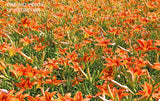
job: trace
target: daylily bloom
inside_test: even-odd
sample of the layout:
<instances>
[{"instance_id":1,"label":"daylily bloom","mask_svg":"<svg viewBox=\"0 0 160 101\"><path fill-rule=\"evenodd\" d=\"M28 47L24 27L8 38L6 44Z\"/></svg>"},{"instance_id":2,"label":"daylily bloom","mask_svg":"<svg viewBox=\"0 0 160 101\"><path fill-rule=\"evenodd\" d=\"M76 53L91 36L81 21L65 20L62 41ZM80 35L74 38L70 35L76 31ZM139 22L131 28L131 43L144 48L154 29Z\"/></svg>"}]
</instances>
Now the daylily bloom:
<instances>
[{"instance_id":1,"label":"daylily bloom","mask_svg":"<svg viewBox=\"0 0 160 101\"><path fill-rule=\"evenodd\" d=\"M74 85L78 85L80 81L81 82L86 78L79 77L75 77L74 80L70 81L73 83L72 86L73 88Z\"/></svg>"},{"instance_id":2,"label":"daylily bloom","mask_svg":"<svg viewBox=\"0 0 160 101\"><path fill-rule=\"evenodd\" d=\"M97 93L96 96L102 95L103 94L108 96L112 98L111 100L114 100L114 98L119 98L116 100L120 101L124 96L129 96L129 93L125 93L125 90L123 89L118 89L112 86L114 85L111 84L109 85L104 83L103 85L97 85L95 86L101 90L101 92Z\"/></svg>"},{"instance_id":3,"label":"daylily bloom","mask_svg":"<svg viewBox=\"0 0 160 101\"><path fill-rule=\"evenodd\" d=\"M14 84L18 87L20 87L26 89L32 89L33 85L37 84L34 82L36 81L31 82L30 79L30 78L25 79L21 78L21 82L19 83Z\"/></svg>"},{"instance_id":4,"label":"daylily bloom","mask_svg":"<svg viewBox=\"0 0 160 101\"><path fill-rule=\"evenodd\" d=\"M44 49L46 46L42 46L42 43L39 43L39 45L35 44L35 47L33 47L34 51L35 49L36 51L37 52Z\"/></svg>"},{"instance_id":5,"label":"daylily bloom","mask_svg":"<svg viewBox=\"0 0 160 101\"><path fill-rule=\"evenodd\" d=\"M155 48L154 46L153 48L152 42L153 44L153 40L149 39L151 40L146 41L143 39L139 40L141 39L139 39L137 40L140 46L134 50L137 50L135 51L141 50L145 52L150 50L154 50Z\"/></svg>"},{"instance_id":6,"label":"daylily bloom","mask_svg":"<svg viewBox=\"0 0 160 101\"><path fill-rule=\"evenodd\" d=\"M18 52L20 51L24 48L23 47L17 48L16 49L14 45L11 47L7 47L8 53L9 51L9 56L11 57L15 55L17 51Z\"/></svg>"},{"instance_id":7,"label":"daylily bloom","mask_svg":"<svg viewBox=\"0 0 160 101\"><path fill-rule=\"evenodd\" d=\"M160 46L160 40L155 40L157 41L153 44L156 46Z\"/></svg>"},{"instance_id":8,"label":"daylily bloom","mask_svg":"<svg viewBox=\"0 0 160 101\"><path fill-rule=\"evenodd\" d=\"M11 75L15 75L17 77L21 77L22 76L24 72L24 68L26 68L21 64L22 65L14 64L13 67L15 67L11 70L10 70L13 74Z\"/></svg>"},{"instance_id":9,"label":"daylily bloom","mask_svg":"<svg viewBox=\"0 0 160 101\"><path fill-rule=\"evenodd\" d=\"M104 59L109 63L107 63L103 65L110 66L118 66L123 65L122 60L123 59L118 58L114 59L106 58Z\"/></svg>"},{"instance_id":10,"label":"daylily bloom","mask_svg":"<svg viewBox=\"0 0 160 101\"><path fill-rule=\"evenodd\" d=\"M64 80L57 80L57 78L55 74L52 79L48 79L43 83L47 84L46 83L52 84L57 86L62 84L62 83L66 81Z\"/></svg>"},{"instance_id":11,"label":"daylily bloom","mask_svg":"<svg viewBox=\"0 0 160 101\"><path fill-rule=\"evenodd\" d=\"M31 43L32 43L34 39L30 39L27 35L26 37L20 39L20 43L21 41L25 47L26 46Z\"/></svg>"},{"instance_id":12,"label":"daylily bloom","mask_svg":"<svg viewBox=\"0 0 160 101\"><path fill-rule=\"evenodd\" d=\"M90 99L91 98L87 98L87 97L83 99L83 98L82 94L79 90L74 97L74 100L72 101L89 101Z\"/></svg>"},{"instance_id":13,"label":"daylily bloom","mask_svg":"<svg viewBox=\"0 0 160 101\"><path fill-rule=\"evenodd\" d=\"M160 63L154 63L154 64L151 68L158 70L160 70Z\"/></svg>"},{"instance_id":14,"label":"daylily bloom","mask_svg":"<svg viewBox=\"0 0 160 101\"><path fill-rule=\"evenodd\" d=\"M23 99L27 97L28 96L30 95L28 94L22 94L25 90L26 89L21 89L20 91L15 94L15 96L18 100L19 98L19 101L26 101Z\"/></svg>"},{"instance_id":15,"label":"daylily bloom","mask_svg":"<svg viewBox=\"0 0 160 101\"><path fill-rule=\"evenodd\" d=\"M98 43L94 45L105 46L106 46L110 44L110 39L107 39L107 40L103 38L100 38L96 37L96 42L98 42Z\"/></svg>"},{"instance_id":16,"label":"daylily bloom","mask_svg":"<svg viewBox=\"0 0 160 101\"><path fill-rule=\"evenodd\" d=\"M0 101L21 101L12 95L13 91L8 92L10 93L5 93L2 91L0 91Z\"/></svg>"},{"instance_id":17,"label":"daylily bloom","mask_svg":"<svg viewBox=\"0 0 160 101\"><path fill-rule=\"evenodd\" d=\"M151 95L153 87L152 85L146 82L145 82L143 86L142 84L143 90L137 91L139 92L135 95L141 95L143 96L138 99L144 98L147 98Z\"/></svg>"}]
</instances>

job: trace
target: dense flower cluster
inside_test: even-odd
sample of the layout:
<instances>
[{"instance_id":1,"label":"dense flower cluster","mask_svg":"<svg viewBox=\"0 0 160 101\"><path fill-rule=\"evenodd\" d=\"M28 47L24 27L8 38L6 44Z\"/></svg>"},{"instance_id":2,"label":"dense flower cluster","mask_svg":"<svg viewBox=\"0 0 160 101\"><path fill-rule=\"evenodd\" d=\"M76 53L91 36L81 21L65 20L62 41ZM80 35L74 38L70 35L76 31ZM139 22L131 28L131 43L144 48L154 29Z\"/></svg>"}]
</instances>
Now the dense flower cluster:
<instances>
[{"instance_id":1,"label":"dense flower cluster","mask_svg":"<svg viewBox=\"0 0 160 101\"><path fill-rule=\"evenodd\" d=\"M45 0L2 0L0 3L0 101L90 101L88 100L95 101L99 100L108 101L132 101L158 101L160 98L160 22L160 0ZM25 11L14 9L26 9Z\"/></svg>"}]
</instances>

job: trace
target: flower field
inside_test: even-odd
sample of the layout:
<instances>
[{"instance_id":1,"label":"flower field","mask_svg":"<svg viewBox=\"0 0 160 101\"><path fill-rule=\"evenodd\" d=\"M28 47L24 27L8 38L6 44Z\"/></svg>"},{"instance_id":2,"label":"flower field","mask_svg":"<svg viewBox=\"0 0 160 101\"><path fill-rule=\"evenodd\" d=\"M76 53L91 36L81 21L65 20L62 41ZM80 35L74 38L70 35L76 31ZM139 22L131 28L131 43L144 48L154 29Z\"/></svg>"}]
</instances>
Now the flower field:
<instances>
[{"instance_id":1,"label":"flower field","mask_svg":"<svg viewBox=\"0 0 160 101\"><path fill-rule=\"evenodd\" d=\"M160 0L0 0L0 101L159 101L160 99Z\"/></svg>"}]
</instances>

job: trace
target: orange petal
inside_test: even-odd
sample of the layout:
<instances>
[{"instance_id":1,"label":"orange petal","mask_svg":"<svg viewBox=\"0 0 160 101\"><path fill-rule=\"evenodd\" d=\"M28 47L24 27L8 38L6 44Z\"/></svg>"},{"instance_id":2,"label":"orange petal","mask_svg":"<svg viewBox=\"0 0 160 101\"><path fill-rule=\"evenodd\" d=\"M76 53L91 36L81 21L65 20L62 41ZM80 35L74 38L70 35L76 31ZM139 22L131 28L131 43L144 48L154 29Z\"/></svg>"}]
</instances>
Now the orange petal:
<instances>
[{"instance_id":1,"label":"orange petal","mask_svg":"<svg viewBox=\"0 0 160 101\"><path fill-rule=\"evenodd\" d=\"M156 46L160 46L160 40L156 40L155 45Z\"/></svg>"},{"instance_id":2,"label":"orange petal","mask_svg":"<svg viewBox=\"0 0 160 101\"><path fill-rule=\"evenodd\" d=\"M160 63L153 63L155 64L151 67L154 69L160 70Z\"/></svg>"},{"instance_id":3,"label":"orange petal","mask_svg":"<svg viewBox=\"0 0 160 101\"><path fill-rule=\"evenodd\" d=\"M82 94L79 90L74 97L74 100L77 101L82 101L83 99L83 98Z\"/></svg>"}]
</instances>

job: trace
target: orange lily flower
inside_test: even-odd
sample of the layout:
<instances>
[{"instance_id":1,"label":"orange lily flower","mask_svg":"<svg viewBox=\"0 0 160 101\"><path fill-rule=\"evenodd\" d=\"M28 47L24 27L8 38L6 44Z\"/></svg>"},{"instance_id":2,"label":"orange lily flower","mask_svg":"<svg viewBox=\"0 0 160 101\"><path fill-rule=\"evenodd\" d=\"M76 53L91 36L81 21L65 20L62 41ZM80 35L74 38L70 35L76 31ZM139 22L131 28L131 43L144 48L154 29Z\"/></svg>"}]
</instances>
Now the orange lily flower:
<instances>
[{"instance_id":1,"label":"orange lily flower","mask_svg":"<svg viewBox=\"0 0 160 101\"><path fill-rule=\"evenodd\" d=\"M114 87L113 89L113 84L109 84L109 85L104 83L103 85L97 85L95 86L101 90L102 91L98 93L94 96L100 96L98 95L104 94L112 98L111 101L112 101L114 97L115 99L117 95L118 98L118 101L119 101L125 96L129 96L129 93L125 93L125 90L123 89L118 89ZM110 89L110 87L111 87L111 88Z\"/></svg>"},{"instance_id":2,"label":"orange lily flower","mask_svg":"<svg viewBox=\"0 0 160 101\"><path fill-rule=\"evenodd\" d=\"M83 98L82 94L79 90L74 97L75 98L71 98L71 93L68 93L64 95L66 96L62 97L62 95L58 93L58 97L60 97L54 101L88 101L93 97L91 95L87 95L87 97L83 99Z\"/></svg>"},{"instance_id":3,"label":"orange lily flower","mask_svg":"<svg viewBox=\"0 0 160 101\"><path fill-rule=\"evenodd\" d=\"M154 93L152 95L154 98L157 98L157 100L160 99L160 83L156 84L156 86L155 86L157 89L154 90ZM159 86L159 87L158 86ZM157 87L158 87L158 88Z\"/></svg>"},{"instance_id":4,"label":"orange lily flower","mask_svg":"<svg viewBox=\"0 0 160 101\"><path fill-rule=\"evenodd\" d=\"M27 97L28 101L42 101L39 97L39 95L38 95L35 97L29 96Z\"/></svg>"},{"instance_id":5,"label":"orange lily flower","mask_svg":"<svg viewBox=\"0 0 160 101\"><path fill-rule=\"evenodd\" d=\"M160 46L160 40L155 40L157 41L153 44L156 46Z\"/></svg>"},{"instance_id":6,"label":"orange lily flower","mask_svg":"<svg viewBox=\"0 0 160 101\"><path fill-rule=\"evenodd\" d=\"M29 37L27 36L25 37L20 39L20 43L21 41L25 47L26 46L31 43L32 43L34 39L29 39Z\"/></svg>"},{"instance_id":7,"label":"orange lily flower","mask_svg":"<svg viewBox=\"0 0 160 101\"><path fill-rule=\"evenodd\" d=\"M24 18L22 18L21 21L22 23L18 25L22 25L26 27L29 27L31 22L31 19L30 19L26 17Z\"/></svg>"},{"instance_id":8,"label":"orange lily flower","mask_svg":"<svg viewBox=\"0 0 160 101\"><path fill-rule=\"evenodd\" d=\"M118 66L123 65L122 61L123 60L118 58L114 59L106 58L104 59L109 63L107 63L103 65L112 66Z\"/></svg>"},{"instance_id":9,"label":"orange lily flower","mask_svg":"<svg viewBox=\"0 0 160 101\"><path fill-rule=\"evenodd\" d=\"M48 79L43 83L47 83L52 84L57 86L62 84L62 83L66 81L64 80L57 80L57 78L55 74L52 79Z\"/></svg>"},{"instance_id":10,"label":"orange lily flower","mask_svg":"<svg viewBox=\"0 0 160 101\"><path fill-rule=\"evenodd\" d=\"M96 37L96 41L99 43L95 44L96 45L105 46L110 44L110 39L105 40L104 38L100 38Z\"/></svg>"},{"instance_id":11,"label":"orange lily flower","mask_svg":"<svg viewBox=\"0 0 160 101\"><path fill-rule=\"evenodd\" d=\"M74 71L78 71L80 70L78 69L83 67L79 65L80 64L76 62L72 62L73 64L74 65L70 67L74 68Z\"/></svg>"},{"instance_id":12,"label":"orange lily flower","mask_svg":"<svg viewBox=\"0 0 160 101\"><path fill-rule=\"evenodd\" d=\"M67 52L66 51L67 55L65 57L69 59L69 60L76 61L77 57L78 59L78 53L77 55L76 51L73 51L71 54Z\"/></svg>"},{"instance_id":13,"label":"orange lily flower","mask_svg":"<svg viewBox=\"0 0 160 101\"><path fill-rule=\"evenodd\" d=\"M45 101L52 101L52 97L58 92L54 91L56 92L48 93L50 92L45 92Z\"/></svg>"},{"instance_id":14,"label":"orange lily flower","mask_svg":"<svg viewBox=\"0 0 160 101\"><path fill-rule=\"evenodd\" d=\"M34 68L33 68L29 65L27 63L27 66L24 70L24 74L22 74L28 77L34 77L37 73L38 75L38 70Z\"/></svg>"},{"instance_id":15,"label":"orange lily flower","mask_svg":"<svg viewBox=\"0 0 160 101\"><path fill-rule=\"evenodd\" d=\"M10 44L6 43L8 42L3 42L0 46L0 50L1 48L0 53L4 54L3 53L9 49L6 48L10 47Z\"/></svg>"},{"instance_id":16,"label":"orange lily flower","mask_svg":"<svg viewBox=\"0 0 160 101\"><path fill-rule=\"evenodd\" d=\"M154 64L151 68L158 70L160 70L160 63L154 63Z\"/></svg>"},{"instance_id":17,"label":"orange lily flower","mask_svg":"<svg viewBox=\"0 0 160 101\"><path fill-rule=\"evenodd\" d=\"M15 75L17 77L21 77L22 76L24 72L24 68L25 68L21 63L20 67L18 64L15 64L13 65L14 69L13 70L9 70L14 74L11 75Z\"/></svg>"},{"instance_id":18,"label":"orange lily flower","mask_svg":"<svg viewBox=\"0 0 160 101\"><path fill-rule=\"evenodd\" d=\"M118 95L118 99L119 101L125 96L129 96L129 93L125 93L125 90L123 89L118 89L114 87L112 90L113 97L116 98L116 93Z\"/></svg>"},{"instance_id":19,"label":"orange lily flower","mask_svg":"<svg viewBox=\"0 0 160 101\"><path fill-rule=\"evenodd\" d=\"M42 65L45 66L46 68L53 69L58 69L59 68L58 63L60 61L53 59L49 59L48 57L48 61L44 61L46 62Z\"/></svg>"},{"instance_id":20,"label":"orange lily flower","mask_svg":"<svg viewBox=\"0 0 160 101\"><path fill-rule=\"evenodd\" d=\"M145 52L150 50L154 50L156 48L152 46L153 40L149 39L151 40L146 41L142 39L141 40L137 40L140 46L141 47L139 47L135 49L136 51L141 50L145 51Z\"/></svg>"},{"instance_id":21,"label":"orange lily flower","mask_svg":"<svg viewBox=\"0 0 160 101\"><path fill-rule=\"evenodd\" d=\"M14 56L16 53L17 52L21 51L23 48L24 47L17 48L16 49L14 45L11 47L7 47L7 49L9 53L10 57Z\"/></svg>"},{"instance_id":22,"label":"orange lily flower","mask_svg":"<svg viewBox=\"0 0 160 101\"><path fill-rule=\"evenodd\" d=\"M59 93L57 94L60 100L58 101L73 101L73 98L71 98L71 93L64 94L66 95L64 97L60 94Z\"/></svg>"},{"instance_id":23,"label":"orange lily flower","mask_svg":"<svg viewBox=\"0 0 160 101\"><path fill-rule=\"evenodd\" d=\"M42 46L42 43L38 44L40 45L35 44L35 48L34 46L33 49L36 50L36 52L37 52L44 49L46 46Z\"/></svg>"},{"instance_id":24,"label":"orange lily flower","mask_svg":"<svg viewBox=\"0 0 160 101\"><path fill-rule=\"evenodd\" d=\"M82 94L79 90L74 97L74 101L89 101L90 99L91 98L87 98L87 97L83 99L83 98Z\"/></svg>"},{"instance_id":25,"label":"orange lily flower","mask_svg":"<svg viewBox=\"0 0 160 101\"><path fill-rule=\"evenodd\" d=\"M10 91L9 93L5 93L2 91L0 91L0 101L20 101L20 100L12 95L14 91Z\"/></svg>"},{"instance_id":26,"label":"orange lily flower","mask_svg":"<svg viewBox=\"0 0 160 101\"><path fill-rule=\"evenodd\" d=\"M14 84L18 87L20 87L25 89L29 88L27 89L32 89L32 86L36 84L35 81L31 82L30 83L30 78L27 78L26 80L22 78L21 77L21 82L19 83Z\"/></svg>"},{"instance_id":27,"label":"orange lily flower","mask_svg":"<svg viewBox=\"0 0 160 101\"><path fill-rule=\"evenodd\" d=\"M151 95L153 87L152 85L147 83L146 81L143 86L142 84L143 90L144 91L140 90L142 91L137 91L139 92L135 95L141 95L143 96L138 99L147 98Z\"/></svg>"},{"instance_id":28,"label":"orange lily flower","mask_svg":"<svg viewBox=\"0 0 160 101\"><path fill-rule=\"evenodd\" d=\"M21 89L20 91L15 94L15 97L19 99L19 101L25 101L24 98L25 98L30 95L28 94L26 94L22 95L22 94L25 90L26 89Z\"/></svg>"},{"instance_id":29,"label":"orange lily flower","mask_svg":"<svg viewBox=\"0 0 160 101\"><path fill-rule=\"evenodd\" d=\"M80 81L81 82L84 82L82 81L86 78L79 77L75 77L74 80L70 81L73 83L72 86L73 88L74 85L78 85Z\"/></svg>"}]
</instances>

